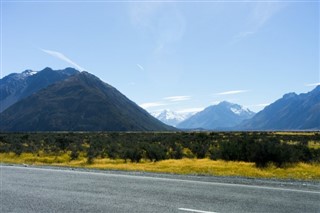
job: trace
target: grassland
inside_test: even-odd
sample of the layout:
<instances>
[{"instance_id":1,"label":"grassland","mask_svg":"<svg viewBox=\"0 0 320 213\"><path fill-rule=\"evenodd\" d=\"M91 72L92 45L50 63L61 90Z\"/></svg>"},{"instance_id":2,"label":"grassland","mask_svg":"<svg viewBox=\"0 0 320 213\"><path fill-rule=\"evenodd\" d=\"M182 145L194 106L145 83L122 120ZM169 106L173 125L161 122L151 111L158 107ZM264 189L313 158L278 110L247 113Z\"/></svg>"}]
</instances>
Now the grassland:
<instances>
[{"instance_id":1,"label":"grassland","mask_svg":"<svg viewBox=\"0 0 320 213\"><path fill-rule=\"evenodd\" d=\"M88 164L84 152L79 155L78 159L74 160L70 160L70 153L67 153L59 155L54 155L23 153L19 156L14 153L0 153L0 158L2 163L26 164L35 165L42 165L61 166L87 168L120 170L132 171L153 172L179 174L206 175L225 176L239 176L255 178L271 178L290 179L311 180L320 181L320 164L318 163L309 164L303 163L299 163L281 168L275 166L271 164L265 168L257 168L254 163L246 162L229 161L204 159L190 159L186 158L175 160L176 159L164 160L157 162L152 162L147 160L143 160L138 163L126 162L121 159L98 158L94 159L93 163Z\"/></svg>"}]
</instances>

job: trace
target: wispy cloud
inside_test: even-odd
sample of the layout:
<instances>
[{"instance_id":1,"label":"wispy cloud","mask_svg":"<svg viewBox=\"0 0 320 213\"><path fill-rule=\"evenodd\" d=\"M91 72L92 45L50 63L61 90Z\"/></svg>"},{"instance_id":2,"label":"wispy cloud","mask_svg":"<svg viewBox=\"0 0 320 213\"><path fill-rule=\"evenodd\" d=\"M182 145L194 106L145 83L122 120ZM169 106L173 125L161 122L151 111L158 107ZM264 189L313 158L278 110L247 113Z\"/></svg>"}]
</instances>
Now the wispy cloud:
<instances>
[{"instance_id":1,"label":"wispy cloud","mask_svg":"<svg viewBox=\"0 0 320 213\"><path fill-rule=\"evenodd\" d=\"M173 7L160 1L152 2L145 1L139 2L141 1L135 2L133 1L129 6L129 15L132 25L145 35L149 35L153 39L155 43L154 54L158 56L163 54L167 48L165 48L171 46L171 44L178 41L182 38L185 33L186 25L186 21L181 11L177 7Z\"/></svg>"},{"instance_id":2,"label":"wispy cloud","mask_svg":"<svg viewBox=\"0 0 320 213\"><path fill-rule=\"evenodd\" d=\"M316 82L318 83L314 83L306 84L305 86L311 87L320 85L320 82Z\"/></svg>"},{"instance_id":3,"label":"wispy cloud","mask_svg":"<svg viewBox=\"0 0 320 213\"><path fill-rule=\"evenodd\" d=\"M140 104L140 108L141 107L145 109L153 108L162 106L173 105L178 104L178 102L183 101L189 100L192 98L189 96L172 96L168 97L162 98L162 101L150 102Z\"/></svg>"},{"instance_id":4,"label":"wispy cloud","mask_svg":"<svg viewBox=\"0 0 320 213\"><path fill-rule=\"evenodd\" d=\"M285 3L278 1L271 1L267 2L263 1L265 2L257 2L254 7L253 10L253 24L255 25L256 29L261 27L268 21L279 11L285 6Z\"/></svg>"},{"instance_id":5,"label":"wispy cloud","mask_svg":"<svg viewBox=\"0 0 320 213\"><path fill-rule=\"evenodd\" d=\"M245 32L241 32L234 36L234 42L236 42L242 39L255 33L254 31L243 31Z\"/></svg>"},{"instance_id":6,"label":"wispy cloud","mask_svg":"<svg viewBox=\"0 0 320 213\"><path fill-rule=\"evenodd\" d=\"M146 28L150 29L154 27L153 26L152 22L155 17L163 6L164 5L160 2L151 2L153 3L147 2L132 2L129 6L129 13L131 21L131 22L134 26L139 28L142 29Z\"/></svg>"},{"instance_id":7,"label":"wispy cloud","mask_svg":"<svg viewBox=\"0 0 320 213\"><path fill-rule=\"evenodd\" d=\"M250 10L248 14L249 14L248 22L246 23L246 27L247 29L236 34L233 38L231 42L231 44L232 44L236 43L245 38L253 35L269 21L274 16L283 8L284 8L285 4L284 2L276 1L272 1L268 2L265 1L261 2L255 2Z\"/></svg>"},{"instance_id":8,"label":"wispy cloud","mask_svg":"<svg viewBox=\"0 0 320 213\"><path fill-rule=\"evenodd\" d=\"M192 98L189 96L172 96L163 98L164 100L173 101L171 102L176 102L189 100Z\"/></svg>"},{"instance_id":9,"label":"wispy cloud","mask_svg":"<svg viewBox=\"0 0 320 213\"><path fill-rule=\"evenodd\" d=\"M146 103L140 104L140 108L141 107L145 109L147 109L155 107L168 105L168 104L161 102L150 102Z\"/></svg>"},{"instance_id":10,"label":"wispy cloud","mask_svg":"<svg viewBox=\"0 0 320 213\"><path fill-rule=\"evenodd\" d=\"M144 71L145 70L143 66L139 64L136 64L138 68L142 71Z\"/></svg>"},{"instance_id":11,"label":"wispy cloud","mask_svg":"<svg viewBox=\"0 0 320 213\"><path fill-rule=\"evenodd\" d=\"M231 91L227 91L214 94L216 95L233 95L243 93L248 92L248 90L233 90Z\"/></svg>"},{"instance_id":12,"label":"wispy cloud","mask_svg":"<svg viewBox=\"0 0 320 213\"><path fill-rule=\"evenodd\" d=\"M67 57L63 54L59 52L50 50L40 49L44 52L50 55L59 59L68 63L73 66L80 71L84 71L85 69Z\"/></svg>"}]
</instances>

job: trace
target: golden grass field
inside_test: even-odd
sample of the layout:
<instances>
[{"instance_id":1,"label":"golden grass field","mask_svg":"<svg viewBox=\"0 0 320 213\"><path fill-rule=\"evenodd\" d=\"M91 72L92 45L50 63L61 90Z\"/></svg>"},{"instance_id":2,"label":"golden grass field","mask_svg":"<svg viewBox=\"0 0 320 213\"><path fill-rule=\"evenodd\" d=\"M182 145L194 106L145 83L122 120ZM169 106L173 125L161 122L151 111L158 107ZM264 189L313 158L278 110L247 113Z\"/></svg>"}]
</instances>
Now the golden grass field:
<instances>
[{"instance_id":1,"label":"golden grass field","mask_svg":"<svg viewBox=\"0 0 320 213\"><path fill-rule=\"evenodd\" d=\"M282 131L284 132L280 131L282 132L273 132L273 134L278 135L292 135L303 136L301 135L307 136L311 136L316 134L317 133L319 132L308 132L300 131L294 132L292 131L288 132Z\"/></svg>"},{"instance_id":2,"label":"golden grass field","mask_svg":"<svg viewBox=\"0 0 320 213\"><path fill-rule=\"evenodd\" d=\"M310 164L300 163L284 168L278 168L272 165L262 169L255 167L254 163L225 161L219 160L215 161L207 159L189 159L185 158L180 160L165 160L157 162L144 161L137 163L126 162L123 160L114 160L106 158L100 159L95 159L92 164L87 164L87 159L81 154L77 160L70 160L69 153L67 153L57 156L50 156L42 154L38 156L30 153L24 153L18 156L13 153L0 153L0 158L2 163L26 164L35 165L45 165L62 166L88 168L103 169L125 170L130 171L158 172L160 173L183 174L205 175L226 176L239 176L257 178L271 178L290 179L313 180L320 181L320 164Z\"/></svg>"}]
</instances>

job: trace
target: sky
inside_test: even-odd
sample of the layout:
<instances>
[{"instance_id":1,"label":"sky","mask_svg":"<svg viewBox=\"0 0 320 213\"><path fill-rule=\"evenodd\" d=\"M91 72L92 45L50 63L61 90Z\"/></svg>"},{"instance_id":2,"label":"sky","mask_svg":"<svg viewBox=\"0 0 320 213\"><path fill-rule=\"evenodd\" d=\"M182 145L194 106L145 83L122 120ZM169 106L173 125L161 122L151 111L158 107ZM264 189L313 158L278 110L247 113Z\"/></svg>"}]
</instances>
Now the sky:
<instances>
[{"instance_id":1,"label":"sky","mask_svg":"<svg viewBox=\"0 0 320 213\"><path fill-rule=\"evenodd\" d=\"M242 105L257 112L289 92L304 93L313 89L320 82L319 1L165 1L45 1L37 0L29 1L1 0L1 78L11 73L19 73L27 69L38 71L48 67L55 69L63 69L67 67L73 67L79 70L85 70L95 75L105 82L112 85L129 98L150 112L168 109L180 112L197 111L225 100Z\"/></svg>"}]
</instances>

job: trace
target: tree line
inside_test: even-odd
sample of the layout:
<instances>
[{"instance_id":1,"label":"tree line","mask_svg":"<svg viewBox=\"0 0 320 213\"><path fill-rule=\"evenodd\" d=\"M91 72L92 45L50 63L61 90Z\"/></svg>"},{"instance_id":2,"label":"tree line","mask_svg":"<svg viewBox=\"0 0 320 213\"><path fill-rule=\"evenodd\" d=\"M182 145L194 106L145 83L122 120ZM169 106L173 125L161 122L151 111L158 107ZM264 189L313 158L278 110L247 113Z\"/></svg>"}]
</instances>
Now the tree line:
<instances>
[{"instance_id":1,"label":"tree line","mask_svg":"<svg viewBox=\"0 0 320 213\"><path fill-rule=\"evenodd\" d=\"M209 158L213 160L217 160L254 162L257 167L265 167L271 163L279 167L299 162L313 163L314 162L320 162L320 149L309 147L308 144L312 141L320 144L320 135L318 131L311 134L276 134L273 132L177 132L173 133L169 132L83 132L80 133L76 132L47 132L45 133L0 133L0 152L4 153L13 152L17 155L24 153L31 153L38 155L40 152L51 155L59 155L65 153L69 153L71 161L77 159L80 153L84 153L87 158L87 162L91 163L97 158L123 159L126 161L139 162L143 159L149 160L154 162L167 159L196 158L200 159L205 158Z\"/></svg>"}]
</instances>

